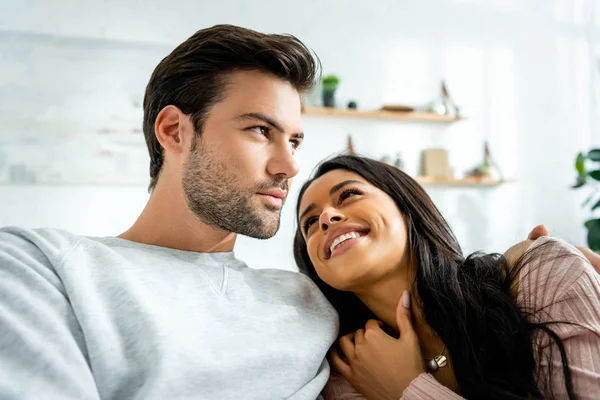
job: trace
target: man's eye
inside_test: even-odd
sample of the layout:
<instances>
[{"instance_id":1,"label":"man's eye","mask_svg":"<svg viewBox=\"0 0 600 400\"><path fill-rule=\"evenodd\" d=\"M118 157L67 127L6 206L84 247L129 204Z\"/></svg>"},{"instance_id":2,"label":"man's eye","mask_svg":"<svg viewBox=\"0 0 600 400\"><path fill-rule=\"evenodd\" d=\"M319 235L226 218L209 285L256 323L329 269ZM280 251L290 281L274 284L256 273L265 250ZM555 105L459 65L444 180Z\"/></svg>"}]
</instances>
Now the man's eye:
<instances>
[{"instance_id":1,"label":"man's eye","mask_svg":"<svg viewBox=\"0 0 600 400\"><path fill-rule=\"evenodd\" d=\"M254 126L256 127L252 127L248 129L251 130L258 134L265 135L265 136L268 135L270 129L264 126Z\"/></svg>"},{"instance_id":2,"label":"man's eye","mask_svg":"<svg viewBox=\"0 0 600 400\"><path fill-rule=\"evenodd\" d=\"M301 141L297 140L291 140L290 143L290 145L293 150L297 150L300 146L301 145Z\"/></svg>"}]
</instances>

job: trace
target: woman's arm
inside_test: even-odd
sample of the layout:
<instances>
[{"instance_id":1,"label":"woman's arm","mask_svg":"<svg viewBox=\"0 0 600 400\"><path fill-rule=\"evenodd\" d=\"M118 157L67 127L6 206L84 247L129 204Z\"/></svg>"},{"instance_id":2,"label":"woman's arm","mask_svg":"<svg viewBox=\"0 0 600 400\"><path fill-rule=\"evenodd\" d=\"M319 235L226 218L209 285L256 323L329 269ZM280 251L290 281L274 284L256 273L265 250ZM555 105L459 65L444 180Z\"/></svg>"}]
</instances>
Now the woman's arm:
<instances>
[{"instance_id":1,"label":"woman's arm","mask_svg":"<svg viewBox=\"0 0 600 400\"><path fill-rule=\"evenodd\" d=\"M575 248L581 252L590 263L596 272L600 274L600 255L594 252L590 248L583 246L575 246ZM538 225L532 229L527 238L532 241L544 236L551 236L549 230L543 225Z\"/></svg>"},{"instance_id":2,"label":"woman's arm","mask_svg":"<svg viewBox=\"0 0 600 400\"><path fill-rule=\"evenodd\" d=\"M401 400L439 400L443 399L454 400L459 400L464 398L442 385L430 374L423 373L410 383L402 395ZM361 394L349 381L342 376L333 372L322 394L325 400L366 400L366 397Z\"/></svg>"},{"instance_id":3,"label":"woman's arm","mask_svg":"<svg viewBox=\"0 0 600 400\"><path fill-rule=\"evenodd\" d=\"M328 381L322 393L324 400L361 400L366 399L359 391L355 389L349 381L341 375L335 372L332 372Z\"/></svg>"},{"instance_id":4,"label":"woman's arm","mask_svg":"<svg viewBox=\"0 0 600 400\"><path fill-rule=\"evenodd\" d=\"M542 310L530 318L531 322L545 323L560 339L567 355L574 394L581 399L597 398L600 391L600 277L579 250L563 241L550 238L540 238L529 246L530 255L526 255L527 268L521 271L519 287L519 303L530 310ZM555 398L566 398L568 394L559 346L546 334L539 334L535 339L543 351L542 356L537 360L538 370L542 379L541 390L551 389ZM562 323L550 323L558 320Z\"/></svg>"}]
</instances>

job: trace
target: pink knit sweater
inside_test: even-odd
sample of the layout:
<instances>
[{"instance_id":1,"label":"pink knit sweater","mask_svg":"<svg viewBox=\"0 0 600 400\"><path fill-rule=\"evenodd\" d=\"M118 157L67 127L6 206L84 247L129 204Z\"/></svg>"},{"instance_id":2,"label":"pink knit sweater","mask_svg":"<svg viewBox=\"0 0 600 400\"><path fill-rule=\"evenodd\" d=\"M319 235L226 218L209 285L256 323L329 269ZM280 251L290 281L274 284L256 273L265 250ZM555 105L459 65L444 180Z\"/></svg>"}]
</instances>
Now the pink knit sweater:
<instances>
[{"instance_id":1,"label":"pink knit sweater","mask_svg":"<svg viewBox=\"0 0 600 400\"><path fill-rule=\"evenodd\" d=\"M544 308L544 320L557 320L575 323L573 324L559 324L550 326L562 340L567 352L575 393L579 399L600 399L600 277L579 251L572 246L560 240L542 236L529 247L534 249L520 274L518 302L530 310L539 310ZM402 400L417 400L462 399L462 397L442 385L430 374L424 373L415 379L403 393ZM560 356L555 344L548 339L546 335L540 335L539 339L545 353L536 363L542 374L548 370L548 361L552 363L552 384L555 398L567 398ZM365 399L349 382L339 375L333 373L323 392L325 400ZM542 321L541 317L534 317L538 321ZM547 243L538 249L535 247Z\"/></svg>"}]
</instances>

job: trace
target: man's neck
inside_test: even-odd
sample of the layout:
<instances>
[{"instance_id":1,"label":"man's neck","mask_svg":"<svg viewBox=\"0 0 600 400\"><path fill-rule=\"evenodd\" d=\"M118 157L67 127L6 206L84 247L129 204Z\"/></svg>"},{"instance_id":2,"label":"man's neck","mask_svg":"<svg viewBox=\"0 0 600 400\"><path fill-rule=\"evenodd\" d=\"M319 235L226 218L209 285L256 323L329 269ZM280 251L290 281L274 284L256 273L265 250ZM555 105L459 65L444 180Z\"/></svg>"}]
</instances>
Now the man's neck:
<instances>
[{"instance_id":1,"label":"man's neck","mask_svg":"<svg viewBox=\"0 0 600 400\"><path fill-rule=\"evenodd\" d=\"M153 192L145 208L131 228L119 235L120 238L140 243L188 251L203 252L229 252L233 250L236 238L236 233L216 229L201 221L188 207L181 188L171 188L166 185L159 183Z\"/></svg>"}]
</instances>

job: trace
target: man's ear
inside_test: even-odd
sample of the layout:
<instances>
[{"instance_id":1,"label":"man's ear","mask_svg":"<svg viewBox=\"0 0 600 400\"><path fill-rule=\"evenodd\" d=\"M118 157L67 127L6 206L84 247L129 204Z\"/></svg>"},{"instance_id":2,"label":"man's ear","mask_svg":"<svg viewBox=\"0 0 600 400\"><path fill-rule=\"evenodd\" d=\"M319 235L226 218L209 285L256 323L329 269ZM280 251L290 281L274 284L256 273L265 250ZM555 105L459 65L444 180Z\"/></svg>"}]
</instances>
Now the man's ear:
<instances>
[{"instance_id":1,"label":"man's ear","mask_svg":"<svg viewBox=\"0 0 600 400\"><path fill-rule=\"evenodd\" d=\"M185 114L177 107L172 105L168 105L161 110L156 118L155 127L155 132L157 139L166 152L180 154L184 152L185 146L191 144L187 142L193 138L193 125L189 116Z\"/></svg>"}]
</instances>

